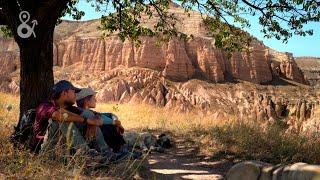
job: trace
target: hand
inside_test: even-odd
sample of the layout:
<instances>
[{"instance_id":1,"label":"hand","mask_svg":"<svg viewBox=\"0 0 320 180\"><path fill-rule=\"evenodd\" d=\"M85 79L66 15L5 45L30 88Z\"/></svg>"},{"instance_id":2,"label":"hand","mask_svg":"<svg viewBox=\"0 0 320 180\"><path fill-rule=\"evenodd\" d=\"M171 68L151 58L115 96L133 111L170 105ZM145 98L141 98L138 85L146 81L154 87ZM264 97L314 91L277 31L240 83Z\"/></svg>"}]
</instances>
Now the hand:
<instances>
[{"instance_id":1,"label":"hand","mask_svg":"<svg viewBox=\"0 0 320 180\"><path fill-rule=\"evenodd\" d=\"M124 133L124 129L122 125L118 125L120 126L116 126L116 128L119 134L123 134Z\"/></svg>"},{"instance_id":2,"label":"hand","mask_svg":"<svg viewBox=\"0 0 320 180\"><path fill-rule=\"evenodd\" d=\"M93 117L95 118L91 118L87 120L87 124L89 125L98 126L102 126L103 125L103 121L102 120L100 117Z\"/></svg>"},{"instance_id":3,"label":"hand","mask_svg":"<svg viewBox=\"0 0 320 180\"><path fill-rule=\"evenodd\" d=\"M114 120L114 125L119 126L121 126L121 121L117 120Z\"/></svg>"},{"instance_id":4,"label":"hand","mask_svg":"<svg viewBox=\"0 0 320 180\"><path fill-rule=\"evenodd\" d=\"M118 117L114 114L112 114L112 119L114 120L118 120Z\"/></svg>"}]
</instances>

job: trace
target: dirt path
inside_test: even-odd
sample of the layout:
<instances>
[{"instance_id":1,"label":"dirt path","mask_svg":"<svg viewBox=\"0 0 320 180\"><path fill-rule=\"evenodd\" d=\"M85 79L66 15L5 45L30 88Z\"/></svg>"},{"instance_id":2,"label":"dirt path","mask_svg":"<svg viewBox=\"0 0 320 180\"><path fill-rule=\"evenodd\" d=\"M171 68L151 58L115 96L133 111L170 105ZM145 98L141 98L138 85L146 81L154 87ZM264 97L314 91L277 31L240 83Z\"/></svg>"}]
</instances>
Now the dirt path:
<instances>
[{"instance_id":1,"label":"dirt path","mask_svg":"<svg viewBox=\"0 0 320 180\"><path fill-rule=\"evenodd\" d=\"M232 162L228 161L224 161L210 160L210 158L202 156L197 156L198 152L198 148L193 146L192 144L189 144L182 140L175 141L176 147L172 148L164 153L154 153L156 152L150 154L147 161L145 165L145 169L141 177L144 179L196 179L207 180L223 179L223 178L227 171L233 164Z\"/></svg>"}]
</instances>

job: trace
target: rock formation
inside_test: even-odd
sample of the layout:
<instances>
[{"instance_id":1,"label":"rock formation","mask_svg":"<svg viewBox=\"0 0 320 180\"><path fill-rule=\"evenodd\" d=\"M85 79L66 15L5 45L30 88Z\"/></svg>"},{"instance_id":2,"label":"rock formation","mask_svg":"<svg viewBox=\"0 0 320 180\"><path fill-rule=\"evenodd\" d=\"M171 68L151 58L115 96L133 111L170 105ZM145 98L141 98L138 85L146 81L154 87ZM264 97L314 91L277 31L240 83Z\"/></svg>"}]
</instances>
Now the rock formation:
<instances>
[{"instance_id":1,"label":"rock formation","mask_svg":"<svg viewBox=\"0 0 320 180\"><path fill-rule=\"evenodd\" d=\"M232 167L228 172L226 176L226 180L302 180L300 179L308 180L312 180L320 178L320 166L316 165L312 165L304 163L297 163L289 165L273 165L257 161L246 161L237 164Z\"/></svg>"},{"instance_id":2,"label":"rock formation","mask_svg":"<svg viewBox=\"0 0 320 180\"><path fill-rule=\"evenodd\" d=\"M309 82L306 80L302 71L299 67L294 59L293 54L288 52L284 53L278 52L271 49L270 50L270 57L272 61L271 66L273 73L274 74L281 77L281 76L294 81L304 84L308 84Z\"/></svg>"},{"instance_id":3,"label":"rock formation","mask_svg":"<svg viewBox=\"0 0 320 180\"><path fill-rule=\"evenodd\" d=\"M185 14L183 9L177 5L171 3L170 13L174 13L179 20L177 26L179 31L195 37L189 40L182 40L175 37L167 43L162 43L157 46L157 39L150 37L141 37L141 46L137 47L127 40L123 43L116 34L110 36L102 39L102 32L96 29L100 22L97 20L82 22L75 22L65 21L56 27L54 45L54 65L62 67L66 67L77 64L81 67L78 71L101 72L107 72L117 67L122 66L127 68L136 66L155 70L160 72L166 78L172 80L181 82L196 78L212 82L223 82L227 81L229 77L236 79L257 83L267 83L273 80L275 76L280 76L302 83L307 83L304 79L303 73L299 69L293 60L292 55L287 53L279 53L270 49L257 40L253 42L250 52L234 52L230 59L226 57L225 53L221 50L215 47L212 38L208 36L209 32L206 29L202 21L200 13L192 11L190 18ZM0 52L1 63L6 62L12 62L16 60L18 56L18 48L12 39L0 38L1 47ZM19 66L16 62L12 67L6 68L6 74L13 72ZM154 24L153 20L146 20L142 22L148 26Z\"/></svg>"},{"instance_id":4,"label":"rock formation","mask_svg":"<svg viewBox=\"0 0 320 180\"><path fill-rule=\"evenodd\" d=\"M320 58L310 57L297 57L299 58L295 58L295 60L300 69L304 72L305 78L309 81L311 85L314 85L319 86L320 82Z\"/></svg>"}]
</instances>

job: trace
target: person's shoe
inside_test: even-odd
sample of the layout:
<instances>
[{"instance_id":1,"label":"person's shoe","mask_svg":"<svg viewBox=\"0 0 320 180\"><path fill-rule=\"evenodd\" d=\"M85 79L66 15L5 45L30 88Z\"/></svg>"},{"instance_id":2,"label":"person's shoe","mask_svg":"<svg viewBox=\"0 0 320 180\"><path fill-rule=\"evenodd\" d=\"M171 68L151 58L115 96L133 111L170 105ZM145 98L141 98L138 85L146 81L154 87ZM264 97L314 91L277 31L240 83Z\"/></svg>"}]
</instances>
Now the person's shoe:
<instances>
[{"instance_id":1,"label":"person's shoe","mask_svg":"<svg viewBox=\"0 0 320 180\"><path fill-rule=\"evenodd\" d=\"M142 157L143 153L139 151L132 151L134 152L129 152L131 158L134 159L140 159Z\"/></svg>"},{"instance_id":2,"label":"person's shoe","mask_svg":"<svg viewBox=\"0 0 320 180\"><path fill-rule=\"evenodd\" d=\"M110 156L108 156L104 154L102 154L93 149L90 149L85 155L84 157L86 158L86 166L88 167L92 167L94 168L102 166L107 166L105 165L110 164Z\"/></svg>"},{"instance_id":3,"label":"person's shoe","mask_svg":"<svg viewBox=\"0 0 320 180\"><path fill-rule=\"evenodd\" d=\"M113 153L115 152L109 151L105 151L101 153L101 156L105 157L106 161L105 163L101 161L102 162L100 162L102 166L105 165L107 165L111 163L116 163L128 158L130 154L128 153L130 152Z\"/></svg>"},{"instance_id":4,"label":"person's shoe","mask_svg":"<svg viewBox=\"0 0 320 180\"><path fill-rule=\"evenodd\" d=\"M144 154L140 151L136 150L132 148L130 151L129 148L127 144L126 144L124 145L120 148L120 152L125 153L129 153L131 158L136 159L142 158L140 157Z\"/></svg>"},{"instance_id":5,"label":"person's shoe","mask_svg":"<svg viewBox=\"0 0 320 180\"><path fill-rule=\"evenodd\" d=\"M121 146L118 152L120 153L123 152L129 152L129 149L127 144L125 144Z\"/></svg>"},{"instance_id":6,"label":"person's shoe","mask_svg":"<svg viewBox=\"0 0 320 180\"><path fill-rule=\"evenodd\" d=\"M90 158L96 157L100 155L100 153L94 149L90 149L86 152L85 153L84 155L87 157L91 157Z\"/></svg>"},{"instance_id":7,"label":"person's shoe","mask_svg":"<svg viewBox=\"0 0 320 180\"><path fill-rule=\"evenodd\" d=\"M126 159L130 158L130 153L128 152L120 152L122 153L117 153L117 155L114 162L119 162Z\"/></svg>"}]
</instances>

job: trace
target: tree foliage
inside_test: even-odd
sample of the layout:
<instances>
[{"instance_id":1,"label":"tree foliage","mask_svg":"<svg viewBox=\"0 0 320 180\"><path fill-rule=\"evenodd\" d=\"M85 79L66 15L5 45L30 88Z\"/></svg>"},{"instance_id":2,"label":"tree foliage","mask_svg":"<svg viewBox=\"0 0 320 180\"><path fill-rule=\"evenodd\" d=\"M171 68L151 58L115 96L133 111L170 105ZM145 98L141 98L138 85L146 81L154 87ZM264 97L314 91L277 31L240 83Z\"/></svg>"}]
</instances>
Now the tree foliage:
<instances>
[{"instance_id":1,"label":"tree foliage","mask_svg":"<svg viewBox=\"0 0 320 180\"><path fill-rule=\"evenodd\" d=\"M313 34L313 29L305 29L305 25L310 22L319 22L320 18L320 2L316 0L253 0L177 0L173 2L182 5L188 15L191 10L199 11L203 16L204 23L210 31L212 36L215 40L215 45L228 51L240 50L249 45L251 38L249 34L240 30L251 26L250 20L250 16L258 17L261 27L255 27L260 29L266 38L275 38L286 43L294 35L304 36ZM100 30L103 30L105 35L109 35L116 32L123 41L128 38L139 44L139 37L144 35L151 36L156 36L162 40L168 40L175 36L183 38L193 37L177 31L176 27L177 21L175 15L168 12L169 4L173 3L169 0L86 0L93 6L102 13ZM71 15L75 19L80 19L84 14L83 10L78 10L76 4L79 2L71 0L66 8L61 15L61 17L67 14ZM156 20L153 27L146 26L144 17L152 18ZM10 34L7 28L0 28L7 34Z\"/></svg>"},{"instance_id":2,"label":"tree foliage","mask_svg":"<svg viewBox=\"0 0 320 180\"><path fill-rule=\"evenodd\" d=\"M72 1L68 1L66 8L63 10L61 14L59 20L58 18L56 26L57 25L62 22L61 17L63 17L67 15L71 16L74 20L80 20L85 14L85 12L81 10L79 10L76 6L79 1L80 0L70 0ZM4 37L10 38L8 37L13 37L13 33L12 32L8 26L9 25L2 25L0 21L0 33L2 33ZM1 10L0 12L0 17L1 15ZM0 7L1 9L1 5L0 3Z\"/></svg>"},{"instance_id":3,"label":"tree foliage","mask_svg":"<svg viewBox=\"0 0 320 180\"><path fill-rule=\"evenodd\" d=\"M181 5L185 10L188 15L191 10L199 11L203 16L204 23L215 40L215 45L228 51L240 50L249 46L252 37L248 34L240 29L251 27L250 16L258 17L261 27L253 27L259 28L266 38L274 38L281 40L285 43L294 35L304 36L309 35L313 35L313 29L305 29L305 25L310 22L319 22L320 18L320 2L315 0L288 0L290 1L280 0L276 1L272 0L181 0L174 1ZM172 36L187 37L184 33L178 32L176 27L177 21L174 14L167 13L170 1L166 0L142 0L138 1L132 0L88 0L99 10L103 9L107 12L110 7L115 10L115 12L101 19L101 29L110 33L117 32L122 40L129 38L137 41L141 35L156 35L161 37L166 40L170 39ZM153 27L147 27L143 25L142 13L146 15L150 18L154 18L158 20Z\"/></svg>"}]
</instances>

